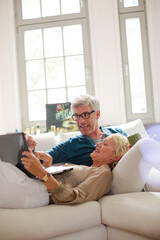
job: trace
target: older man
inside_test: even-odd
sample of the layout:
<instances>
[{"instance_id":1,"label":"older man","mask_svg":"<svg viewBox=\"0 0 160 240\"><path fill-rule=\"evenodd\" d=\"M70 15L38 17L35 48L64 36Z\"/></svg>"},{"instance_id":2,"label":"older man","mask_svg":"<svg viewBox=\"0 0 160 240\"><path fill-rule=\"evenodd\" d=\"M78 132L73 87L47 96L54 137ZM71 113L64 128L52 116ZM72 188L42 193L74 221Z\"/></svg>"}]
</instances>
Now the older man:
<instances>
[{"instance_id":1,"label":"older man","mask_svg":"<svg viewBox=\"0 0 160 240\"><path fill-rule=\"evenodd\" d=\"M52 163L69 162L75 164L79 164L84 165L91 166L93 162L90 155L96 147L96 143L102 141L106 137L113 133L119 133L127 136L127 133L121 129L117 128L103 127L98 127L98 121L100 117L100 105L98 100L94 96L86 95L81 95L74 99L71 105L72 110L73 114L72 117L76 122L78 128L81 134L67 140L55 146L47 152L51 157L48 166ZM41 159L45 161L46 159L46 155L41 153Z\"/></svg>"}]
</instances>

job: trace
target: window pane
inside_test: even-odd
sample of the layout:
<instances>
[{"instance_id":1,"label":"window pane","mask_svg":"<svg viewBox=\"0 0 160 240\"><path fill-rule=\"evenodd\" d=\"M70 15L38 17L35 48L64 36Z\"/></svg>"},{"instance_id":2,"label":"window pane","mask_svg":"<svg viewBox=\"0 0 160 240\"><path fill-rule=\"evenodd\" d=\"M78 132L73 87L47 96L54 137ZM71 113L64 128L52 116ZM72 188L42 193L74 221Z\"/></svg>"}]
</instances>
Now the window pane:
<instances>
[{"instance_id":1,"label":"window pane","mask_svg":"<svg viewBox=\"0 0 160 240\"><path fill-rule=\"evenodd\" d=\"M128 52L129 69L130 79L131 92L132 108L132 112L135 113L143 113L147 111L146 100L145 88L144 71L143 58L142 47L141 34L140 23L140 19L138 18L133 18L131 19L127 19L125 23L126 23L127 44Z\"/></svg>"},{"instance_id":2,"label":"window pane","mask_svg":"<svg viewBox=\"0 0 160 240\"><path fill-rule=\"evenodd\" d=\"M45 79L44 68L44 64L43 60L36 60L34 61L28 61L26 64L27 83L27 89L30 90L37 89L41 89L45 87Z\"/></svg>"},{"instance_id":3,"label":"window pane","mask_svg":"<svg viewBox=\"0 0 160 240\"><path fill-rule=\"evenodd\" d=\"M28 19L37 18L41 17L40 8L40 0L22 0L22 18L24 19Z\"/></svg>"},{"instance_id":4,"label":"window pane","mask_svg":"<svg viewBox=\"0 0 160 240\"><path fill-rule=\"evenodd\" d=\"M27 60L31 59L35 59L42 58L43 56L43 52L42 35L42 31L38 29L38 30L25 31L24 34L25 53L25 59Z\"/></svg>"},{"instance_id":5,"label":"window pane","mask_svg":"<svg viewBox=\"0 0 160 240\"><path fill-rule=\"evenodd\" d=\"M61 88L63 89L58 89L48 90L48 103L61 103L66 102L66 93L65 88Z\"/></svg>"},{"instance_id":6,"label":"window pane","mask_svg":"<svg viewBox=\"0 0 160 240\"><path fill-rule=\"evenodd\" d=\"M77 56L73 57L66 57L66 62L65 60L66 66L66 72L67 86L72 86L85 85L85 78L84 61L83 56Z\"/></svg>"},{"instance_id":7,"label":"window pane","mask_svg":"<svg viewBox=\"0 0 160 240\"><path fill-rule=\"evenodd\" d=\"M124 2L124 7L130 7L139 6L139 0L123 0Z\"/></svg>"},{"instance_id":8,"label":"window pane","mask_svg":"<svg viewBox=\"0 0 160 240\"><path fill-rule=\"evenodd\" d=\"M44 29L44 39L45 53L45 57L52 57L63 56L63 52L62 37L62 32L61 27L57 27L53 28L50 28Z\"/></svg>"},{"instance_id":9,"label":"window pane","mask_svg":"<svg viewBox=\"0 0 160 240\"><path fill-rule=\"evenodd\" d=\"M82 33L82 29L81 25L71 25L73 26L68 26L64 27L63 31L64 37L64 47L65 55L66 55L83 54L83 44Z\"/></svg>"},{"instance_id":10,"label":"window pane","mask_svg":"<svg viewBox=\"0 0 160 240\"><path fill-rule=\"evenodd\" d=\"M60 7L59 0L41 0L42 8L42 17L46 17L51 16L60 15Z\"/></svg>"},{"instance_id":11,"label":"window pane","mask_svg":"<svg viewBox=\"0 0 160 240\"><path fill-rule=\"evenodd\" d=\"M54 59L50 59L46 60L46 69L47 83L47 87L49 88L64 87L65 85L64 67L64 65L63 58L56 58Z\"/></svg>"},{"instance_id":12,"label":"window pane","mask_svg":"<svg viewBox=\"0 0 160 240\"><path fill-rule=\"evenodd\" d=\"M80 5L79 0L61 0L61 4L62 14L65 14L78 13L80 12Z\"/></svg>"},{"instance_id":13,"label":"window pane","mask_svg":"<svg viewBox=\"0 0 160 240\"><path fill-rule=\"evenodd\" d=\"M46 98L45 91L43 90L39 91L36 91L28 92L28 97L29 113L29 121L34 121L45 120L46 118L46 109L45 111Z\"/></svg>"},{"instance_id":14,"label":"window pane","mask_svg":"<svg viewBox=\"0 0 160 240\"><path fill-rule=\"evenodd\" d=\"M79 95L82 94L86 94L86 87L84 86L82 87L75 87L69 88L67 89L68 97L68 101L71 102L73 102L71 101Z\"/></svg>"}]
</instances>

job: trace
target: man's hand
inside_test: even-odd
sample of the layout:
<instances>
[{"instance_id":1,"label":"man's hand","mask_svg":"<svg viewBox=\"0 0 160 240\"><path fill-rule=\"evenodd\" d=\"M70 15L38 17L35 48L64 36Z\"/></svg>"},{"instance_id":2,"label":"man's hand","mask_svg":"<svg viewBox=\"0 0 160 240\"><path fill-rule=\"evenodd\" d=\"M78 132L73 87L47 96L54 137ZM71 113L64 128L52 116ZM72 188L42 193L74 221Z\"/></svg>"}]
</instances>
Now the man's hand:
<instances>
[{"instance_id":1,"label":"man's hand","mask_svg":"<svg viewBox=\"0 0 160 240\"><path fill-rule=\"evenodd\" d=\"M50 155L42 151L37 151L36 150L35 155L39 160L43 160L43 166L46 167L50 167L52 165L53 159Z\"/></svg>"},{"instance_id":2,"label":"man's hand","mask_svg":"<svg viewBox=\"0 0 160 240\"><path fill-rule=\"evenodd\" d=\"M27 135L29 136L26 136L27 146L28 144L28 149L29 151L33 151L35 148L37 144L37 143L33 138L31 135Z\"/></svg>"}]
</instances>

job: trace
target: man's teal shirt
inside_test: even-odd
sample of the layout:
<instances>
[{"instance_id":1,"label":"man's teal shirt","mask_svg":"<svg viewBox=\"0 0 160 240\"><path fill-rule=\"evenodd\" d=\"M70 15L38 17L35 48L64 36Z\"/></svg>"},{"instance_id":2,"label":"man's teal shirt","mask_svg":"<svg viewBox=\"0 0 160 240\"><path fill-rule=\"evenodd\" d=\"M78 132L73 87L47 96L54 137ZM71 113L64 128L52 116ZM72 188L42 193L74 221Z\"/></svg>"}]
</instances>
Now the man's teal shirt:
<instances>
[{"instance_id":1,"label":"man's teal shirt","mask_svg":"<svg viewBox=\"0 0 160 240\"><path fill-rule=\"evenodd\" d=\"M51 149L46 152L52 156L53 160L53 163L68 162L74 164L91 166L93 162L90 156L91 153L95 150L96 146L96 145L93 140L94 139L89 138L82 134L81 134L71 138L70 138L63 142L55 146ZM115 133L119 133L124 135L127 136L127 133L123 130L119 128L101 127L100 128L107 137L111 134Z\"/></svg>"}]
</instances>

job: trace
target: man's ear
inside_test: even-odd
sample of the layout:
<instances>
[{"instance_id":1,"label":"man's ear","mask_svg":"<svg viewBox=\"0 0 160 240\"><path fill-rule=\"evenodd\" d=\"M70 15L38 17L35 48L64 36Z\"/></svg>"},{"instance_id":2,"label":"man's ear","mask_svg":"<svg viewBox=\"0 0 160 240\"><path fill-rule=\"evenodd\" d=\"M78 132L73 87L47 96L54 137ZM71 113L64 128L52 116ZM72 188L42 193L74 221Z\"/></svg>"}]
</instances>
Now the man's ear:
<instances>
[{"instance_id":1,"label":"man's ear","mask_svg":"<svg viewBox=\"0 0 160 240\"><path fill-rule=\"evenodd\" d=\"M99 109L96 113L96 116L98 120L100 117L100 111Z\"/></svg>"}]
</instances>

